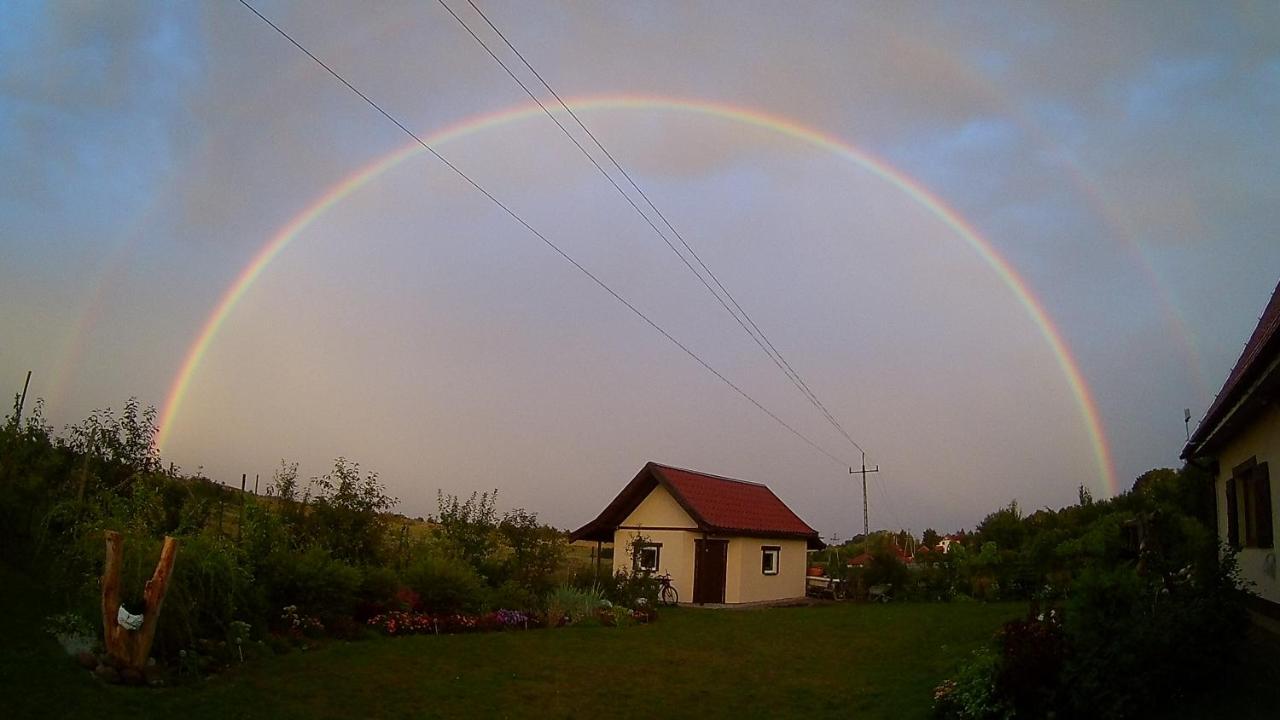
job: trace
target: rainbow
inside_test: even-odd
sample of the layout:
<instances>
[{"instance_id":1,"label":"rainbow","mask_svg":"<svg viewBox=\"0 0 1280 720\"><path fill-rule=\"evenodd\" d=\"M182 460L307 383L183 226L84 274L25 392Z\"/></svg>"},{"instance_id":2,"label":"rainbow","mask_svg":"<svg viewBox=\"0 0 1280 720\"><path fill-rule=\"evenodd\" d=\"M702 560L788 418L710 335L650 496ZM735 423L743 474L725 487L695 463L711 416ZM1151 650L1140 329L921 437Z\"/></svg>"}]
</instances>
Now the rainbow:
<instances>
[{"instance_id":1,"label":"rainbow","mask_svg":"<svg viewBox=\"0 0 1280 720\"><path fill-rule=\"evenodd\" d=\"M1119 494L1114 467L1099 412L1077 363L1045 309L1022 278L994 247L952 208L912 178L869 153L838 138L779 115L748 108L701 100L627 95L577 98L568 102L576 110L624 110L673 111L713 117L769 130L843 157L900 190L944 223L972 248L1012 292L1052 350L1084 421L1103 486L1112 495ZM157 444L162 448L171 435L182 404L202 360L224 323L261 274L302 232L344 198L398 164L424 150L418 143L411 143L369 163L330 188L274 234L253 257L219 299L188 350L172 382L160 417ZM469 117L423 137L433 148L453 140L540 115L543 109L531 102L490 113Z\"/></svg>"}]
</instances>

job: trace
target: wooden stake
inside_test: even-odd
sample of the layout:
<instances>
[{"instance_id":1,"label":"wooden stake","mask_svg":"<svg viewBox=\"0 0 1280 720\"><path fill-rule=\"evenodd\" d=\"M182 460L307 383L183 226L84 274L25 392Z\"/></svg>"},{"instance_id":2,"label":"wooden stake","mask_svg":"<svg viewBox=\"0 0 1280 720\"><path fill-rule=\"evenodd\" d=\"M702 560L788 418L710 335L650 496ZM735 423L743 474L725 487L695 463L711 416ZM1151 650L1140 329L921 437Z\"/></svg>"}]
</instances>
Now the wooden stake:
<instances>
[{"instance_id":1,"label":"wooden stake","mask_svg":"<svg viewBox=\"0 0 1280 720\"><path fill-rule=\"evenodd\" d=\"M139 630L133 631L119 625L121 570L123 563L123 539L119 532L109 530L105 532L106 560L102 582L102 603L104 642L108 655L124 667L141 671L150 654L164 598L166 594L177 552L177 540L166 535L156 568L151 579L146 582L144 593L143 624Z\"/></svg>"}]
</instances>

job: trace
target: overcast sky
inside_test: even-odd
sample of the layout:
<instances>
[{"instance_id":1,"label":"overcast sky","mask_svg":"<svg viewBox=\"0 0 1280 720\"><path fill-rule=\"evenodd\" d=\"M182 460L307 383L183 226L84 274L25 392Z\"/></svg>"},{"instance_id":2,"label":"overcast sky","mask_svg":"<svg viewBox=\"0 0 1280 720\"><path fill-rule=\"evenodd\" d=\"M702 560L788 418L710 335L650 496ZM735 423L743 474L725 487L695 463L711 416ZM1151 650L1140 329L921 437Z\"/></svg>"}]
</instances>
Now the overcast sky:
<instances>
[{"instance_id":1,"label":"overcast sky","mask_svg":"<svg viewBox=\"0 0 1280 720\"><path fill-rule=\"evenodd\" d=\"M1276 3L559 3L475 2L568 102L729 290L881 472L870 482L872 528L966 528L1013 498L1029 509L1073 502L1078 485L1110 493L1062 362L1013 286L943 216L877 171L789 133L690 108L714 103L775 116L858 149L948 206L1005 260L1058 330L1096 405L1121 490L1145 469L1177 464L1186 407L1199 419L1229 370L1280 276L1280 12ZM777 418L772 418L715 377L427 153L416 153L328 207L265 267L215 333L168 428L164 459L225 482L271 473L283 457L316 476L341 454L379 473L409 515L432 513L436 494L498 488L501 508L524 507L562 528L591 519L648 459L766 483L824 536L860 531L861 493L846 467L861 459L545 115L533 114L439 143L436 149ZM208 2L6 2L0 10L0 389L17 393L27 369L55 427L133 396L161 408L190 348L222 297L268 241L333 187L411 139L235 0ZM437 2L259 2L261 11L420 136L529 102L523 91ZM537 82L464 0L448 2L528 82ZM621 95L671 98L678 106L592 104Z\"/></svg>"}]
</instances>

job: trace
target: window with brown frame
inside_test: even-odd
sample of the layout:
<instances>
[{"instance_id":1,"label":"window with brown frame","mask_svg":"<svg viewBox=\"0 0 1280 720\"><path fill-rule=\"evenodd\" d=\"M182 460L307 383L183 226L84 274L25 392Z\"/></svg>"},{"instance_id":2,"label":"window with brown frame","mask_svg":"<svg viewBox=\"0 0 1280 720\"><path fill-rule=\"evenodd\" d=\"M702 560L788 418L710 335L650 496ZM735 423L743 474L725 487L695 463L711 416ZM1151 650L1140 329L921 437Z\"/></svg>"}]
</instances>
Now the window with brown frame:
<instances>
[{"instance_id":1,"label":"window with brown frame","mask_svg":"<svg viewBox=\"0 0 1280 720\"><path fill-rule=\"evenodd\" d=\"M767 575L776 575L779 573L780 559L780 546L762 546L762 574Z\"/></svg>"},{"instance_id":2,"label":"window with brown frame","mask_svg":"<svg viewBox=\"0 0 1280 720\"><path fill-rule=\"evenodd\" d=\"M1233 477L1227 479L1225 483L1227 532L1227 542L1230 547L1239 550L1240 544L1238 514L1237 479Z\"/></svg>"},{"instance_id":3,"label":"window with brown frame","mask_svg":"<svg viewBox=\"0 0 1280 720\"><path fill-rule=\"evenodd\" d=\"M1232 477L1227 482L1228 540L1233 547L1274 548L1272 506L1268 463L1258 463L1254 457L1232 469ZM1240 533L1243 524L1243 543Z\"/></svg>"},{"instance_id":4,"label":"window with brown frame","mask_svg":"<svg viewBox=\"0 0 1280 720\"><path fill-rule=\"evenodd\" d=\"M638 572L648 573L657 572L660 560L661 543L646 543L636 548L634 557L635 565L634 570Z\"/></svg>"}]
</instances>

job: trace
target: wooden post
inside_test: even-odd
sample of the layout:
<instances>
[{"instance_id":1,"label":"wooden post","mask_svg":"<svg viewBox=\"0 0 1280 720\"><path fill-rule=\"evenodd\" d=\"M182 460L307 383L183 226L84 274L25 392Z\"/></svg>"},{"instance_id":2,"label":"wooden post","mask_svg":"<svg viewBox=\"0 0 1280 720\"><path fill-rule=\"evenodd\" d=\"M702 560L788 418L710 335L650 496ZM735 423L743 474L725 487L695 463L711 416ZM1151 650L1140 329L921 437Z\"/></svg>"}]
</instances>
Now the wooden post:
<instances>
[{"instance_id":1,"label":"wooden post","mask_svg":"<svg viewBox=\"0 0 1280 720\"><path fill-rule=\"evenodd\" d=\"M141 671L150 653L177 552L177 539L165 536L160 557L152 577L145 585L144 594L143 624L136 632L120 626L117 620L120 606L120 575L123 562L123 539L119 532L107 530L105 534L106 548L106 560L102 582L102 603L104 642L108 655L124 667Z\"/></svg>"},{"instance_id":2,"label":"wooden post","mask_svg":"<svg viewBox=\"0 0 1280 720\"><path fill-rule=\"evenodd\" d=\"M237 530L237 540L238 544L242 540L245 510L246 487L247 479L247 473L242 473L241 494L239 498L240 503Z\"/></svg>"}]
</instances>

